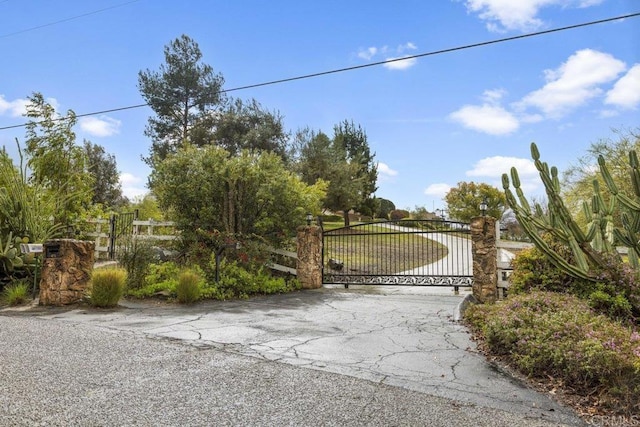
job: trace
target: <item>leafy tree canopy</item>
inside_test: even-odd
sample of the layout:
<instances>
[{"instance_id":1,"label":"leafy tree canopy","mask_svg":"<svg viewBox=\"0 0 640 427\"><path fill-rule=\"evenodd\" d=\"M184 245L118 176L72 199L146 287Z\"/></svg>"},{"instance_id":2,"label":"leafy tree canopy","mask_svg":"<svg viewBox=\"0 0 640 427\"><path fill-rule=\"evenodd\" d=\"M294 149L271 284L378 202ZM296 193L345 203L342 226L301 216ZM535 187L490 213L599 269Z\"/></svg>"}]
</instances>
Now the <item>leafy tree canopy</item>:
<instances>
[{"instance_id":1,"label":"leafy tree canopy","mask_svg":"<svg viewBox=\"0 0 640 427\"><path fill-rule=\"evenodd\" d=\"M325 207L334 211L343 211L346 226L349 222L348 211L354 208L364 215L373 216L377 208L377 204L373 197L376 188L377 174L377 167L374 161L374 156L370 151L364 129L346 121L334 127L334 135L331 140L325 133L305 129L298 132L294 143L297 153L295 168L304 181L310 184L319 179L330 182L324 203Z\"/></svg>"},{"instance_id":2,"label":"leafy tree canopy","mask_svg":"<svg viewBox=\"0 0 640 427\"><path fill-rule=\"evenodd\" d=\"M445 199L447 205L447 209L450 217L459 221L468 222L474 217L481 215L479 206L486 197L487 207L486 215L499 219L501 218L505 208L506 202L504 193L498 189L486 183L463 182L459 182L457 186L453 188L446 194Z\"/></svg>"},{"instance_id":3,"label":"leafy tree canopy","mask_svg":"<svg viewBox=\"0 0 640 427\"><path fill-rule=\"evenodd\" d=\"M104 147L86 140L85 139L83 147L87 161L89 173L93 176L93 197L92 202L95 204L100 204L108 208L116 208L121 207L127 204L128 200L123 196L115 157L111 154L106 153Z\"/></svg>"},{"instance_id":4,"label":"leafy tree canopy","mask_svg":"<svg viewBox=\"0 0 640 427\"><path fill-rule=\"evenodd\" d=\"M266 111L254 98L248 104L239 99L235 99L225 105L213 120L213 140L215 144L224 148L232 154L237 154L243 150L261 150L275 153L284 159L287 155L287 144L289 136L284 129L282 116L277 112Z\"/></svg>"},{"instance_id":5,"label":"leafy tree canopy","mask_svg":"<svg viewBox=\"0 0 640 427\"><path fill-rule=\"evenodd\" d=\"M75 143L76 136L72 129L77 121L75 113L70 109L62 119L51 104L45 100L42 94L34 93L28 100L26 116L30 119L26 126L26 147L24 151L28 166L31 170L31 181L56 194L74 195L74 197L61 197L58 201L56 211L56 220L60 222L71 222L81 214L91 203L94 181L94 177L88 171L85 153L82 148Z\"/></svg>"},{"instance_id":6,"label":"leafy tree canopy","mask_svg":"<svg viewBox=\"0 0 640 427\"><path fill-rule=\"evenodd\" d=\"M168 157L152 174L154 190L161 208L170 213L185 237L199 229L211 231L215 230L229 234L240 235L255 234L274 241L287 237L300 225L304 223L305 214L309 212L317 214L321 212L321 201L325 194L326 182L320 181L310 186L302 182L298 176L286 169L282 159L275 153L242 151L238 156L231 156L226 150L215 146L197 147L186 145L174 155Z\"/></svg>"}]
</instances>

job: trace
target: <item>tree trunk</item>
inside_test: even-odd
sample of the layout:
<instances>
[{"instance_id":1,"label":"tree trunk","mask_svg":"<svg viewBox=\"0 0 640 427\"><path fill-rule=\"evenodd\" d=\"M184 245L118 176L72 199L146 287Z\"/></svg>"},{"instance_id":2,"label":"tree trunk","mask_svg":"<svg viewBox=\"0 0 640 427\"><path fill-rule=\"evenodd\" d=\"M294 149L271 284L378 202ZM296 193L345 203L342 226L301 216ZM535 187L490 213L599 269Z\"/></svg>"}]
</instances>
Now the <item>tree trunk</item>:
<instances>
[{"instance_id":1,"label":"tree trunk","mask_svg":"<svg viewBox=\"0 0 640 427\"><path fill-rule=\"evenodd\" d=\"M345 210L343 210L343 214L344 222L345 227L348 227L350 224L349 210L347 209Z\"/></svg>"}]
</instances>

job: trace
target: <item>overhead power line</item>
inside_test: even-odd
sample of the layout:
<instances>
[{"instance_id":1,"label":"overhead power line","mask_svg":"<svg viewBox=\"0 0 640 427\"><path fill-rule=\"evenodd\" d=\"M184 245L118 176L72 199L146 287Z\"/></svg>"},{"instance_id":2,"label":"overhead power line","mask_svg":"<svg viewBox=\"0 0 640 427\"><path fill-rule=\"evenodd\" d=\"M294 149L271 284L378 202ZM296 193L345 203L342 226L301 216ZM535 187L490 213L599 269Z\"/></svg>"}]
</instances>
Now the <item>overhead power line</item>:
<instances>
[{"instance_id":1,"label":"overhead power line","mask_svg":"<svg viewBox=\"0 0 640 427\"><path fill-rule=\"evenodd\" d=\"M640 12L635 12L630 14L624 15L567 26L519 35L470 44L428 52L382 61L314 73L270 81L221 90L222 93L226 93L266 86L307 79L382 65L402 61L448 53L495 44L533 37L580 28L625 19L640 17ZM146 103L134 105L80 114L75 115L78 118L140 108L149 105ZM23 124L1 127L0 130L4 130L16 128L25 127L26 123ZM62 117L55 120L64 120L68 118Z\"/></svg>"},{"instance_id":2,"label":"overhead power line","mask_svg":"<svg viewBox=\"0 0 640 427\"><path fill-rule=\"evenodd\" d=\"M0 38L4 38L24 33L43 28L66 22L89 16L124 6L140 1L141 0L132 0L127 2L115 5L97 10L78 15L48 23L33 27L5 34L1 34ZM1 0L0 3L4 3Z\"/></svg>"}]
</instances>

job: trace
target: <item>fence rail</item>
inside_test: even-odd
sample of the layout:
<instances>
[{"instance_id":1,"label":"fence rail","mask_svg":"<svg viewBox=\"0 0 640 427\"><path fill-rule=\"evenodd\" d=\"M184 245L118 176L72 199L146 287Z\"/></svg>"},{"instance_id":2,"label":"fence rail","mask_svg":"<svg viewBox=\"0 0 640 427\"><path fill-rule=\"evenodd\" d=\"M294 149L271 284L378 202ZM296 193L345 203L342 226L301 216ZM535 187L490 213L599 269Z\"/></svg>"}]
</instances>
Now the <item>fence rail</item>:
<instances>
[{"instance_id":1,"label":"fence rail","mask_svg":"<svg viewBox=\"0 0 640 427\"><path fill-rule=\"evenodd\" d=\"M294 275L297 275L297 269L279 263L272 260L269 260L266 264L267 267L274 270ZM269 247L267 249L270 253L278 255L295 260L299 259L296 252L279 249Z\"/></svg>"},{"instance_id":2,"label":"fence rail","mask_svg":"<svg viewBox=\"0 0 640 427\"><path fill-rule=\"evenodd\" d=\"M133 220L132 225L132 234L134 238L143 240L166 241L174 240L180 236L175 233L175 223L171 221L158 221L151 219L146 220ZM110 226L112 220L108 219L90 219L85 222L91 224L95 224L95 231L86 233L87 236L94 238L97 258L101 258L103 254L108 255L112 249L111 244ZM166 233L167 227L172 229L172 233Z\"/></svg>"}]
</instances>

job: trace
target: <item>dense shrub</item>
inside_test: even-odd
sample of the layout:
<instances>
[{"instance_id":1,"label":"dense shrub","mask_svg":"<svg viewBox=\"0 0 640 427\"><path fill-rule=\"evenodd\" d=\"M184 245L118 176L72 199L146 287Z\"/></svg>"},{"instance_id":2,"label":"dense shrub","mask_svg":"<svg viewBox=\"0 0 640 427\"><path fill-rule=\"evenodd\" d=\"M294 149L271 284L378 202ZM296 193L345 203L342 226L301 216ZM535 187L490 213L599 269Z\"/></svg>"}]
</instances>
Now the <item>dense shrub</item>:
<instances>
[{"instance_id":1,"label":"dense shrub","mask_svg":"<svg viewBox=\"0 0 640 427\"><path fill-rule=\"evenodd\" d=\"M102 269L94 270L91 281L90 292L90 301L93 306L100 307L115 307L120 299L123 295L126 286L127 274L126 270L121 268L106 268Z\"/></svg>"},{"instance_id":2,"label":"dense shrub","mask_svg":"<svg viewBox=\"0 0 640 427\"><path fill-rule=\"evenodd\" d=\"M637 397L640 392L640 335L638 331L593 312L586 302L574 296L549 292L534 291L529 294L510 296L507 300L491 305L480 305L469 307L464 317L472 329L483 341L492 353L503 357L524 373L532 377L553 378L560 380L566 387L585 397L598 398L599 404L622 413L640 414L640 404Z\"/></svg>"},{"instance_id":3,"label":"dense shrub","mask_svg":"<svg viewBox=\"0 0 640 427\"><path fill-rule=\"evenodd\" d=\"M148 266L156 260L156 252L149 243L137 240L133 240L125 250L118 254L118 258L119 264L127 271L127 281L126 285L128 289L137 289L144 286L144 280L148 272Z\"/></svg>"},{"instance_id":4,"label":"dense shrub","mask_svg":"<svg viewBox=\"0 0 640 427\"><path fill-rule=\"evenodd\" d=\"M11 284L7 286L3 289L2 296L2 301L6 304L12 306L19 305L23 304L28 301L29 297L29 285L24 281L19 281Z\"/></svg>"},{"instance_id":5,"label":"dense shrub","mask_svg":"<svg viewBox=\"0 0 640 427\"><path fill-rule=\"evenodd\" d=\"M573 294L589 302L590 307L606 315L615 320L632 323L640 316L640 283L637 278L637 273L627 264L622 262L614 256L603 254L607 261L605 268L596 273L596 281L583 280L574 278L556 268L538 248L531 248L520 251L513 261L513 272L510 278L511 285L509 289L509 293L516 294L525 293L534 290L541 290ZM556 249L568 260L572 255L567 248L557 245Z\"/></svg>"},{"instance_id":6,"label":"dense shrub","mask_svg":"<svg viewBox=\"0 0 640 427\"><path fill-rule=\"evenodd\" d=\"M389 214L389 219L393 221L395 221L410 217L410 212L406 211L408 210L404 210L394 209L396 210L392 210Z\"/></svg>"},{"instance_id":7,"label":"dense shrub","mask_svg":"<svg viewBox=\"0 0 640 427\"><path fill-rule=\"evenodd\" d=\"M223 262L221 266L219 282L215 285L216 290L224 295L231 295L234 297L245 298L253 294L270 294L288 292L301 288L299 283L296 279L287 281L285 278L272 276L269 271L263 267L253 266L254 267L240 265L237 261L232 262Z\"/></svg>"},{"instance_id":8,"label":"dense shrub","mask_svg":"<svg viewBox=\"0 0 640 427\"><path fill-rule=\"evenodd\" d=\"M193 270L184 270L179 274L176 286L176 292L177 300L182 303L192 303L196 301L200 298L202 277L198 273Z\"/></svg>"},{"instance_id":9,"label":"dense shrub","mask_svg":"<svg viewBox=\"0 0 640 427\"><path fill-rule=\"evenodd\" d=\"M142 286L127 290L127 295L138 298L147 298L161 293L168 297L176 297L176 288L180 271L180 267L174 262L170 261L161 263L149 263L146 268L146 273L142 280Z\"/></svg>"}]
</instances>

